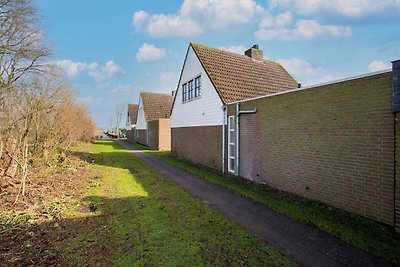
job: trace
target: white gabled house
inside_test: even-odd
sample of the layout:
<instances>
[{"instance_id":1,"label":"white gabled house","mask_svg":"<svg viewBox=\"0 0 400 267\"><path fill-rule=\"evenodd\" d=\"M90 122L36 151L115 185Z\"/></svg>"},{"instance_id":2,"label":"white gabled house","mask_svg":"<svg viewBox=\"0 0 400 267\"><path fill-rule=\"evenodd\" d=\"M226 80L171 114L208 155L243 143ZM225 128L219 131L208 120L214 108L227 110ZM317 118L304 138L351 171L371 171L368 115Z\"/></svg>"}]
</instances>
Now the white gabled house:
<instances>
[{"instance_id":1,"label":"white gabled house","mask_svg":"<svg viewBox=\"0 0 400 267\"><path fill-rule=\"evenodd\" d=\"M246 51L245 56L209 47L191 42L187 50L171 112L171 148L173 156L198 164L225 171L227 167L232 172L235 158L232 150L228 151L227 140L228 136L226 126L228 120L226 110L226 104L245 99L278 92L295 88L299 85L280 64L263 59L263 54L256 45ZM231 143L235 142L230 138Z\"/></svg>"}]
</instances>

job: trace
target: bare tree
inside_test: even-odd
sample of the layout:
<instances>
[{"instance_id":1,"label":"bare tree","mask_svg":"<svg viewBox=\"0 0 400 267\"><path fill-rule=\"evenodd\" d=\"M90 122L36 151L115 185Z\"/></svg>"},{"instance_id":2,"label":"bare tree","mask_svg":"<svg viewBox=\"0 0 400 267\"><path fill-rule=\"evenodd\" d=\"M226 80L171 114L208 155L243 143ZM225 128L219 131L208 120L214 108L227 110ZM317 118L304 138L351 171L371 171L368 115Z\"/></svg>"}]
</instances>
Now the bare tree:
<instances>
[{"instance_id":1,"label":"bare tree","mask_svg":"<svg viewBox=\"0 0 400 267\"><path fill-rule=\"evenodd\" d=\"M46 57L50 53L50 49L43 44L43 32L39 26L35 9L29 0L0 0L0 179L6 179L10 182L16 176L18 169L20 174L19 188L20 195L25 196L29 165L34 159L47 160L51 151L57 148L67 150L78 140L89 140L94 137L97 128L87 109L75 103L75 96L58 69L43 63Z\"/></svg>"},{"instance_id":2,"label":"bare tree","mask_svg":"<svg viewBox=\"0 0 400 267\"><path fill-rule=\"evenodd\" d=\"M126 112L125 107L126 105L119 103L115 105L115 135L116 133L119 137L120 135L120 126L122 119L123 116Z\"/></svg>"},{"instance_id":3,"label":"bare tree","mask_svg":"<svg viewBox=\"0 0 400 267\"><path fill-rule=\"evenodd\" d=\"M0 97L3 98L4 93L16 89L15 82L25 75L34 72L41 72L43 65L42 59L50 54L51 50L43 44L43 38L44 32L39 28L36 10L29 0L0 0Z\"/></svg>"}]
</instances>

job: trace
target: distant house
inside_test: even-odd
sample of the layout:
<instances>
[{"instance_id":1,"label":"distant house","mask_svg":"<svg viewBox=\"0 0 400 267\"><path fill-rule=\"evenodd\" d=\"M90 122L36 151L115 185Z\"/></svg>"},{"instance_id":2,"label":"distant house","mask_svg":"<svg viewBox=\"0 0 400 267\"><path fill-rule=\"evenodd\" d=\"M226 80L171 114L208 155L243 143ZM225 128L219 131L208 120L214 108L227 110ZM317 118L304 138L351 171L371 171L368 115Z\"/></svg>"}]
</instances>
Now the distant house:
<instances>
[{"instance_id":1,"label":"distant house","mask_svg":"<svg viewBox=\"0 0 400 267\"><path fill-rule=\"evenodd\" d=\"M137 104L128 104L127 121L126 130L127 128L127 138L132 142L136 142L136 140L134 138L134 132L136 125L137 118L138 106Z\"/></svg>"},{"instance_id":2,"label":"distant house","mask_svg":"<svg viewBox=\"0 0 400 267\"><path fill-rule=\"evenodd\" d=\"M297 81L278 63L263 59L263 53L256 45L246 51L244 56L191 42L187 50L172 108L171 117L172 153L178 158L224 171L225 162L231 161L230 166L235 163L230 154L227 160L224 154L226 143L228 129L226 128L227 120L226 105L233 102L255 97L284 91L298 87Z\"/></svg>"},{"instance_id":3,"label":"distant house","mask_svg":"<svg viewBox=\"0 0 400 267\"><path fill-rule=\"evenodd\" d=\"M170 113L173 99L172 95L160 93L142 92L140 93L134 139L138 143L150 147L151 149L162 150L169 150L171 145Z\"/></svg>"}]
</instances>

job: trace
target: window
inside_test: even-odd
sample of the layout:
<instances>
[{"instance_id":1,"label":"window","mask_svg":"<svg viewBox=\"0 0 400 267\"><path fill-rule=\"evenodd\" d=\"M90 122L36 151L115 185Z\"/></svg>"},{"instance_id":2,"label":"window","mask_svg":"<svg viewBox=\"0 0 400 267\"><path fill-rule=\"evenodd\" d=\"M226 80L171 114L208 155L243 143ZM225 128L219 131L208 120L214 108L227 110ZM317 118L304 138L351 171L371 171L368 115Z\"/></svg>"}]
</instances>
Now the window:
<instances>
[{"instance_id":1,"label":"window","mask_svg":"<svg viewBox=\"0 0 400 267\"><path fill-rule=\"evenodd\" d=\"M201 96L201 82L200 80L201 76L199 76L187 82L182 85L182 102L185 102L190 101L197 98Z\"/></svg>"},{"instance_id":2,"label":"window","mask_svg":"<svg viewBox=\"0 0 400 267\"><path fill-rule=\"evenodd\" d=\"M235 159L235 133L234 120L234 116L229 116L228 119L228 171L232 173L234 173Z\"/></svg>"},{"instance_id":3,"label":"window","mask_svg":"<svg viewBox=\"0 0 400 267\"><path fill-rule=\"evenodd\" d=\"M187 101L187 83L186 83L182 85L182 101L185 102Z\"/></svg>"},{"instance_id":4,"label":"window","mask_svg":"<svg viewBox=\"0 0 400 267\"><path fill-rule=\"evenodd\" d=\"M193 80L192 80L188 82L188 88L189 86L188 91L188 100L192 100L193 98L193 89L194 91L193 84Z\"/></svg>"},{"instance_id":5,"label":"window","mask_svg":"<svg viewBox=\"0 0 400 267\"><path fill-rule=\"evenodd\" d=\"M201 96L201 87L200 76L196 78L195 79L195 96L196 98Z\"/></svg>"}]
</instances>

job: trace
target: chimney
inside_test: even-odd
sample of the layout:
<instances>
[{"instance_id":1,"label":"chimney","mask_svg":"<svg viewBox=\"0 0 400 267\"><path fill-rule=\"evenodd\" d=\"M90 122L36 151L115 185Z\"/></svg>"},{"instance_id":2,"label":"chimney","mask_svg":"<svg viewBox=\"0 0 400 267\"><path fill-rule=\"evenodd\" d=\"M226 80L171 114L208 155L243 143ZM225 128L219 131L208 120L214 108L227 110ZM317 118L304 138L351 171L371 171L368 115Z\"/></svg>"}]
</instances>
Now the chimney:
<instances>
[{"instance_id":1,"label":"chimney","mask_svg":"<svg viewBox=\"0 0 400 267\"><path fill-rule=\"evenodd\" d=\"M263 53L260 49L259 51L259 46L256 44L249 49L245 51L245 55L253 59L258 60L263 60Z\"/></svg>"},{"instance_id":2,"label":"chimney","mask_svg":"<svg viewBox=\"0 0 400 267\"><path fill-rule=\"evenodd\" d=\"M176 91L177 90L172 90L171 92L171 96L174 97L175 97Z\"/></svg>"}]
</instances>

